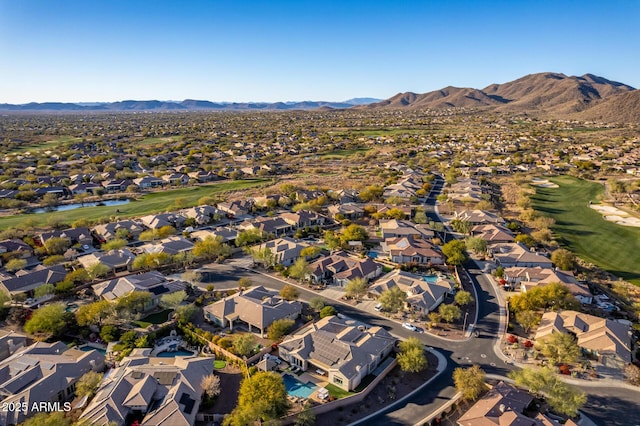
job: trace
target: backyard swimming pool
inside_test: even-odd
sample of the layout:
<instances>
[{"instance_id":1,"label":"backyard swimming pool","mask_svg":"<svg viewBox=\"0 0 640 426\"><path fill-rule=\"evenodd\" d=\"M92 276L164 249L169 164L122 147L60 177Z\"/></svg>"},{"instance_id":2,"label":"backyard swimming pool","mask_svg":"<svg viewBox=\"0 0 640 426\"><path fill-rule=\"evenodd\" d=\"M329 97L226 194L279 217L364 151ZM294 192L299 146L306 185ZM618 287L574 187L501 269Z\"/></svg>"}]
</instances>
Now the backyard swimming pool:
<instances>
[{"instance_id":1,"label":"backyard swimming pool","mask_svg":"<svg viewBox=\"0 0 640 426\"><path fill-rule=\"evenodd\" d=\"M438 281L439 277L438 275L423 275L422 277L424 281L430 283L434 283Z\"/></svg>"},{"instance_id":2,"label":"backyard swimming pool","mask_svg":"<svg viewBox=\"0 0 640 426\"><path fill-rule=\"evenodd\" d=\"M317 386L311 382L303 383L298 380L294 377L288 374L284 374L283 379L287 392L290 396L307 398L316 390Z\"/></svg>"},{"instance_id":3,"label":"backyard swimming pool","mask_svg":"<svg viewBox=\"0 0 640 426\"><path fill-rule=\"evenodd\" d=\"M190 356L194 355L194 353L190 351L184 350L179 350L171 352L168 351L160 352L155 356L166 358L180 356Z\"/></svg>"}]
</instances>

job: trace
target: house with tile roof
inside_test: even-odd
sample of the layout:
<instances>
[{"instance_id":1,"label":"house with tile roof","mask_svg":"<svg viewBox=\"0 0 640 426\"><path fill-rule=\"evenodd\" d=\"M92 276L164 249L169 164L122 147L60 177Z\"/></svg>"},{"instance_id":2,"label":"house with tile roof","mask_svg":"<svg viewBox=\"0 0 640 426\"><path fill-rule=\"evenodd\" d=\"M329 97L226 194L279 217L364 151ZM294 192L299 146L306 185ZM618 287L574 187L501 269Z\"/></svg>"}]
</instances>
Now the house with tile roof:
<instances>
[{"instance_id":1,"label":"house with tile roof","mask_svg":"<svg viewBox=\"0 0 640 426\"><path fill-rule=\"evenodd\" d=\"M284 266L292 266L300 256L301 251L305 248L310 246L307 244L302 242L298 242L291 238L285 237L265 242L259 246L259 250L269 250L273 256L273 261Z\"/></svg>"},{"instance_id":2,"label":"house with tile roof","mask_svg":"<svg viewBox=\"0 0 640 426\"><path fill-rule=\"evenodd\" d=\"M22 293L32 293L36 288L46 284L56 284L64 280L68 271L61 265L48 266L39 265L31 270L21 270L16 272L14 276L8 276L7 278L0 280L0 291L4 291L8 295L14 295Z\"/></svg>"},{"instance_id":3,"label":"house with tile roof","mask_svg":"<svg viewBox=\"0 0 640 426\"><path fill-rule=\"evenodd\" d=\"M119 230L122 229L126 231L119 231L122 232L126 232L129 239L137 238L141 232L143 232L146 228L139 223L131 220L120 220L122 221L112 222L105 224L100 224L93 227L92 231L98 241L102 243L113 239L118 238Z\"/></svg>"},{"instance_id":4,"label":"house with tile roof","mask_svg":"<svg viewBox=\"0 0 640 426\"><path fill-rule=\"evenodd\" d=\"M432 280L427 281L423 276L399 270L395 270L382 277L368 288L368 294L375 298L381 297L382 293L394 287L400 288L407 296L406 303L408 308L423 315L433 311L443 302L447 295L452 292L455 286L454 282L442 277Z\"/></svg>"},{"instance_id":5,"label":"house with tile roof","mask_svg":"<svg viewBox=\"0 0 640 426\"><path fill-rule=\"evenodd\" d=\"M16 406L17 410L0 410L0 424L7 425L20 423L37 412L31 409L34 403L38 404L42 402L61 403L72 400L75 390L75 385L82 375L89 371L102 371L104 367L104 356L96 350L83 351L78 349L68 349L66 345L61 342L51 343L37 342L16 352L0 362L0 397L4 406Z\"/></svg>"},{"instance_id":6,"label":"house with tile roof","mask_svg":"<svg viewBox=\"0 0 640 426\"><path fill-rule=\"evenodd\" d=\"M513 243L515 238L514 234L507 228L498 224L484 224L474 226L471 230L471 235L485 240L488 244L503 243Z\"/></svg>"},{"instance_id":7,"label":"house with tile roof","mask_svg":"<svg viewBox=\"0 0 640 426\"><path fill-rule=\"evenodd\" d=\"M500 216L494 213L488 211L482 210L463 210L461 211L456 211L453 219L457 219L468 222L472 225L476 225L495 224L504 225L504 219Z\"/></svg>"},{"instance_id":8,"label":"house with tile roof","mask_svg":"<svg viewBox=\"0 0 640 426\"><path fill-rule=\"evenodd\" d=\"M128 248L124 248L120 249L115 249L104 252L94 252L77 258L77 260L86 270L99 263L103 264L109 268L109 270L115 273L131 270L132 264L136 257Z\"/></svg>"},{"instance_id":9,"label":"house with tile roof","mask_svg":"<svg viewBox=\"0 0 640 426\"><path fill-rule=\"evenodd\" d=\"M587 284L577 280L571 271L564 271L556 269L537 267L513 267L504 269L504 279L512 286L518 286L522 292L526 292L534 287L547 285L553 283L559 283L564 284L575 297L583 304L591 304L593 301L593 296Z\"/></svg>"},{"instance_id":10,"label":"house with tile roof","mask_svg":"<svg viewBox=\"0 0 640 426\"><path fill-rule=\"evenodd\" d=\"M441 265L445 264L445 257L430 241L416 238L411 236L407 237L388 238L381 243L382 250L388 257L391 262L402 264Z\"/></svg>"},{"instance_id":11,"label":"house with tile roof","mask_svg":"<svg viewBox=\"0 0 640 426\"><path fill-rule=\"evenodd\" d=\"M151 271L145 273L130 275L100 282L92 286L95 295L109 301L114 301L135 291L144 292L149 292L152 297L148 305L144 307L144 310L148 310L158 305L160 299L163 295L185 290L187 283L183 281L169 279L157 271Z\"/></svg>"},{"instance_id":12,"label":"house with tile roof","mask_svg":"<svg viewBox=\"0 0 640 426\"><path fill-rule=\"evenodd\" d=\"M535 399L532 395L509 384L500 382L491 389L462 415L456 423L460 426L548 426L557 424L543 414L538 413L535 418L527 417L524 413ZM570 425L576 425L570 420L565 424Z\"/></svg>"},{"instance_id":13,"label":"house with tile roof","mask_svg":"<svg viewBox=\"0 0 640 426\"><path fill-rule=\"evenodd\" d=\"M388 219L390 220L380 220L379 225L382 239L402 237L415 237L427 240L434 237L434 233L427 225L419 224L415 224L406 220Z\"/></svg>"},{"instance_id":14,"label":"house with tile roof","mask_svg":"<svg viewBox=\"0 0 640 426\"><path fill-rule=\"evenodd\" d=\"M617 368L622 368L632 361L632 351L631 330L629 326L615 321L575 311L544 312L535 336L535 340L542 339L553 333L571 333L577 338L577 343L583 350L597 356L602 364Z\"/></svg>"},{"instance_id":15,"label":"house with tile roof","mask_svg":"<svg viewBox=\"0 0 640 426\"><path fill-rule=\"evenodd\" d=\"M257 229L263 233L277 237L283 236L293 231L294 227L290 224L280 217L259 217L254 219L245 221L237 227L242 230L252 230Z\"/></svg>"},{"instance_id":16,"label":"house with tile roof","mask_svg":"<svg viewBox=\"0 0 640 426\"><path fill-rule=\"evenodd\" d=\"M281 298L278 292L268 290L262 286L258 286L227 297L203 308L205 319L221 326L233 330L235 322L239 321L247 325L250 332L254 332L254 328L263 337L268 327L275 321L281 319L295 319L300 316L302 309L301 303L297 301L288 301Z\"/></svg>"},{"instance_id":17,"label":"house with tile roof","mask_svg":"<svg viewBox=\"0 0 640 426\"><path fill-rule=\"evenodd\" d=\"M552 263L550 259L531 250L519 243L500 243L491 246L489 249L490 255L494 258L496 262L504 268L515 267L531 267L552 268Z\"/></svg>"},{"instance_id":18,"label":"house with tile roof","mask_svg":"<svg viewBox=\"0 0 640 426\"><path fill-rule=\"evenodd\" d=\"M202 378L213 373L213 359L195 356L166 358L149 357L150 349L135 349L129 356L120 361L117 367L104 377L94 397L79 418L95 425L113 425L122 426L128 424L132 416L141 416L140 426L162 425L181 426L194 426L204 391L201 385Z\"/></svg>"},{"instance_id":19,"label":"house with tile roof","mask_svg":"<svg viewBox=\"0 0 640 426\"><path fill-rule=\"evenodd\" d=\"M139 247L139 249L146 253L165 253L172 256L183 253L190 253L194 247L194 243L181 236L171 236L161 240L153 242L149 242Z\"/></svg>"},{"instance_id":20,"label":"house with tile roof","mask_svg":"<svg viewBox=\"0 0 640 426\"><path fill-rule=\"evenodd\" d=\"M382 272L382 265L369 258L364 259L353 257L344 252L337 252L319 259L309 265L310 271L306 278L316 283L329 281L336 285L343 286L350 281L356 278L363 278L368 281L380 276Z\"/></svg>"},{"instance_id":21,"label":"house with tile roof","mask_svg":"<svg viewBox=\"0 0 640 426\"><path fill-rule=\"evenodd\" d=\"M334 315L322 319L301 329L294 334L287 336L279 346L279 356L290 364L298 367L304 371L311 369L326 372L328 382L346 391L354 390L367 375L373 373L384 361L393 349L395 341L394 337L381 327L367 327L350 324Z\"/></svg>"}]
</instances>

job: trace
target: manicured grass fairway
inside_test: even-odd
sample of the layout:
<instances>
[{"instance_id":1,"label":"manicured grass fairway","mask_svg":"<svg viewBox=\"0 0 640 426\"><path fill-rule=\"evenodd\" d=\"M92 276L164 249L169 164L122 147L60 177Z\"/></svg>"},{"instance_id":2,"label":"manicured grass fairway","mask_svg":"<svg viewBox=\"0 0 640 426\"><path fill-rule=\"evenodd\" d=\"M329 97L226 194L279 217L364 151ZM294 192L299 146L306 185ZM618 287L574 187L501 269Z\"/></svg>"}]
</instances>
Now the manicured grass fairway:
<instances>
[{"instance_id":1,"label":"manicured grass fairway","mask_svg":"<svg viewBox=\"0 0 640 426\"><path fill-rule=\"evenodd\" d=\"M548 178L561 188L545 188L535 187L536 194L532 199L534 209L557 220L552 229L561 244L578 256L636 285L640 285L640 228L621 226L605 220L602 215L589 207L589 201L597 202L597 198L604 190L603 185L566 176Z\"/></svg>"},{"instance_id":2,"label":"manicured grass fairway","mask_svg":"<svg viewBox=\"0 0 640 426\"><path fill-rule=\"evenodd\" d=\"M142 216L166 211L173 208L176 199L184 199L186 207L197 205L199 199L206 196L214 196L223 192L244 189L257 186L269 180L267 179L254 179L225 182L146 194L139 199L120 206L105 206L87 207L61 212L52 212L32 214L24 214L7 217L0 217L0 230L19 225L28 219L34 222L34 225L45 225L53 217L61 218L66 223L70 223L84 217L89 220L96 220L103 217L115 216L123 218ZM117 214L115 209L120 210Z\"/></svg>"}]
</instances>

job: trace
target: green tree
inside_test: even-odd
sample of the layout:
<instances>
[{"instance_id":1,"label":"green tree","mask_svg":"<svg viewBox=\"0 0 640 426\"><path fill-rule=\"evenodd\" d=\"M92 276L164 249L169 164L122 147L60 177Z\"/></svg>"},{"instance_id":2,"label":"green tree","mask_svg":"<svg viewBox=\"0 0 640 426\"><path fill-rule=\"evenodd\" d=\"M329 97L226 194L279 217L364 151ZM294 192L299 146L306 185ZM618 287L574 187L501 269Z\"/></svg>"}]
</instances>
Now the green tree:
<instances>
[{"instance_id":1,"label":"green tree","mask_svg":"<svg viewBox=\"0 0 640 426\"><path fill-rule=\"evenodd\" d=\"M92 303L81 305L75 313L77 323L81 326L96 325L101 326L104 322L104 321L114 315L115 311L115 305L107 300L100 300Z\"/></svg>"},{"instance_id":2,"label":"green tree","mask_svg":"<svg viewBox=\"0 0 640 426\"><path fill-rule=\"evenodd\" d=\"M174 315L177 321L180 326L185 326L193 320L200 313L200 309L194 304L188 304L186 305L181 305L176 308Z\"/></svg>"},{"instance_id":3,"label":"green tree","mask_svg":"<svg viewBox=\"0 0 640 426\"><path fill-rule=\"evenodd\" d=\"M93 280L99 278L105 277L111 270L108 266L100 262L98 262L86 268L89 277Z\"/></svg>"},{"instance_id":4,"label":"green tree","mask_svg":"<svg viewBox=\"0 0 640 426\"><path fill-rule=\"evenodd\" d=\"M537 326L540 321L541 317L537 312L529 310L523 310L525 311L520 311L515 314L515 319L517 323L521 326L527 334L533 327Z\"/></svg>"},{"instance_id":5,"label":"green tree","mask_svg":"<svg viewBox=\"0 0 640 426\"><path fill-rule=\"evenodd\" d=\"M512 296L509 300L509 309L515 313L527 310L534 311L542 309L561 310L578 310L581 304L571 293L566 285L559 283L552 283L542 286L537 286L523 293Z\"/></svg>"},{"instance_id":6,"label":"green tree","mask_svg":"<svg viewBox=\"0 0 640 426\"><path fill-rule=\"evenodd\" d=\"M455 303L459 306L465 306L470 304L474 302L474 299L470 292L463 290L459 290L454 297L454 299Z\"/></svg>"},{"instance_id":7,"label":"green tree","mask_svg":"<svg viewBox=\"0 0 640 426\"><path fill-rule=\"evenodd\" d=\"M361 226L355 224L351 224L344 229L340 236L341 243L346 243L352 241L364 241L369 238L368 234L365 229Z\"/></svg>"},{"instance_id":8,"label":"green tree","mask_svg":"<svg viewBox=\"0 0 640 426\"><path fill-rule=\"evenodd\" d=\"M75 270L68 273L65 277L65 281L69 281L75 283L73 284L88 282L90 279L88 272L83 268L82 268Z\"/></svg>"},{"instance_id":9,"label":"green tree","mask_svg":"<svg viewBox=\"0 0 640 426\"><path fill-rule=\"evenodd\" d=\"M119 298L117 302L117 309L119 313L137 313L145 310L147 306L151 301L152 298L151 293L144 291L134 291L124 296Z\"/></svg>"},{"instance_id":10,"label":"green tree","mask_svg":"<svg viewBox=\"0 0 640 426\"><path fill-rule=\"evenodd\" d=\"M400 351L397 356L398 363L402 371L414 373L422 371L426 369L428 365L424 350L424 344L414 337L412 337L407 340L400 342L399 347Z\"/></svg>"},{"instance_id":11,"label":"green tree","mask_svg":"<svg viewBox=\"0 0 640 426\"><path fill-rule=\"evenodd\" d=\"M253 229L249 229L241 231L238 235L235 242L236 246L240 247L249 245L263 241L265 239L265 235L259 229L255 228Z\"/></svg>"},{"instance_id":12,"label":"green tree","mask_svg":"<svg viewBox=\"0 0 640 426\"><path fill-rule=\"evenodd\" d=\"M96 392L103 377L103 374L93 371L89 371L82 376L81 376L76 385L76 396L82 397L86 397L91 398Z\"/></svg>"},{"instance_id":13,"label":"green tree","mask_svg":"<svg viewBox=\"0 0 640 426\"><path fill-rule=\"evenodd\" d=\"M461 393L463 398L468 401L475 401L486 388L485 380L486 374L478 365L474 365L468 368L455 368L453 375L454 383L457 391Z\"/></svg>"},{"instance_id":14,"label":"green tree","mask_svg":"<svg viewBox=\"0 0 640 426\"><path fill-rule=\"evenodd\" d=\"M289 276L293 278L297 279L301 281L304 280L307 275L310 274L311 270L310 266L305 258L301 256L301 257L297 259L295 263L289 269Z\"/></svg>"},{"instance_id":15,"label":"green tree","mask_svg":"<svg viewBox=\"0 0 640 426\"><path fill-rule=\"evenodd\" d=\"M127 245L127 240L123 239L116 238L102 244L101 249L105 251L121 249Z\"/></svg>"},{"instance_id":16,"label":"green tree","mask_svg":"<svg viewBox=\"0 0 640 426\"><path fill-rule=\"evenodd\" d=\"M52 255L58 254L62 254L70 247L70 243L69 239L65 238L58 237L54 237L47 240L44 244L47 254Z\"/></svg>"},{"instance_id":17,"label":"green tree","mask_svg":"<svg viewBox=\"0 0 640 426\"><path fill-rule=\"evenodd\" d=\"M22 259L15 258L10 260L6 262L5 268L9 271L13 272L24 268L27 266L27 261L24 259Z\"/></svg>"},{"instance_id":18,"label":"green tree","mask_svg":"<svg viewBox=\"0 0 640 426\"><path fill-rule=\"evenodd\" d=\"M43 284L35 289L34 292L34 297L37 299L46 296L54 294L55 290L55 286L52 284Z\"/></svg>"},{"instance_id":19,"label":"green tree","mask_svg":"<svg viewBox=\"0 0 640 426\"><path fill-rule=\"evenodd\" d=\"M233 349L236 354L240 356L249 356L253 350L256 346L256 339L254 335L249 333L244 333L235 335L233 339Z\"/></svg>"},{"instance_id":20,"label":"green tree","mask_svg":"<svg viewBox=\"0 0 640 426\"><path fill-rule=\"evenodd\" d=\"M320 254L322 250L320 247L316 246L309 246L303 248L300 253L300 257L307 259L310 259L314 258Z\"/></svg>"},{"instance_id":21,"label":"green tree","mask_svg":"<svg viewBox=\"0 0 640 426\"><path fill-rule=\"evenodd\" d=\"M367 280L363 278L356 278L349 281L345 286L345 294L347 298L352 298L359 299L366 294L368 286Z\"/></svg>"},{"instance_id":22,"label":"green tree","mask_svg":"<svg viewBox=\"0 0 640 426\"><path fill-rule=\"evenodd\" d=\"M544 396L547 402L553 411L569 416L573 416L577 415L578 410L583 406L587 399L586 394L576 389L560 380L552 369L547 367L537 369L527 368L512 371L507 375L515 381L516 385L528 388L530 392L539 395Z\"/></svg>"},{"instance_id":23,"label":"green tree","mask_svg":"<svg viewBox=\"0 0 640 426\"><path fill-rule=\"evenodd\" d=\"M224 242L223 238L219 236L215 237L207 236L204 240L198 241L194 244L193 255L200 258L209 259L225 259L231 256L232 250L230 246Z\"/></svg>"},{"instance_id":24,"label":"green tree","mask_svg":"<svg viewBox=\"0 0 640 426\"><path fill-rule=\"evenodd\" d=\"M453 229L455 231L462 234L467 235L471 233L472 225L466 220L456 218L451 221L451 226Z\"/></svg>"},{"instance_id":25,"label":"green tree","mask_svg":"<svg viewBox=\"0 0 640 426\"><path fill-rule=\"evenodd\" d=\"M527 234L519 234L514 238L515 242L523 244L529 248L535 247L537 245L537 241L531 236Z\"/></svg>"},{"instance_id":26,"label":"green tree","mask_svg":"<svg viewBox=\"0 0 640 426\"><path fill-rule=\"evenodd\" d=\"M438 312L443 321L450 323L461 318L461 311L459 307L454 305L448 304L442 304L439 309Z\"/></svg>"},{"instance_id":27,"label":"green tree","mask_svg":"<svg viewBox=\"0 0 640 426\"><path fill-rule=\"evenodd\" d=\"M71 420L65 417L65 413L62 411L55 411L51 412L40 412L29 418L19 425L23 426L71 426Z\"/></svg>"},{"instance_id":28,"label":"green tree","mask_svg":"<svg viewBox=\"0 0 640 426\"><path fill-rule=\"evenodd\" d=\"M429 326L432 327L436 325L440 322L441 319L440 314L434 311L430 312L429 312L428 316L429 320Z\"/></svg>"},{"instance_id":29,"label":"green tree","mask_svg":"<svg viewBox=\"0 0 640 426\"><path fill-rule=\"evenodd\" d=\"M406 293L396 286L390 287L390 289L383 291L381 295L378 300L382 307L382 310L394 313L403 310L407 297Z\"/></svg>"},{"instance_id":30,"label":"green tree","mask_svg":"<svg viewBox=\"0 0 640 426\"><path fill-rule=\"evenodd\" d=\"M31 334L38 334L61 335L65 331L67 323L66 318L66 306L62 303L53 303L55 304L46 305L36 310L28 321L24 324L24 330Z\"/></svg>"},{"instance_id":31,"label":"green tree","mask_svg":"<svg viewBox=\"0 0 640 426\"><path fill-rule=\"evenodd\" d=\"M325 307L325 301L322 297L318 296L313 296L309 301L309 305L314 311L319 312Z\"/></svg>"},{"instance_id":32,"label":"green tree","mask_svg":"<svg viewBox=\"0 0 640 426\"><path fill-rule=\"evenodd\" d=\"M108 343L112 342L117 341L120 335L120 330L116 327L112 325L105 325L101 327L100 331L100 335L101 339Z\"/></svg>"},{"instance_id":33,"label":"green tree","mask_svg":"<svg viewBox=\"0 0 640 426\"><path fill-rule=\"evenodd\" d=\"M467 258L465 250L466 250L466 246L464 242L459 240L452 240L442 246L442 251L446 258L448 264L453 265L461 265Z\"/></svg>"},{"instance_id":34,"label":"green tree","mask_svg":"<svg viewBox=\"0 0 640 426\"><path fill-rule=\"evenodd\" d=\"M475 254L479 255L483 254L487 252L487 241L479 237L470 237L466 239L466 247L470 250L474 252Z\"/></svg>"},{"instance_id":35,"label":"green tree","mask_svg":"<svg viewBox=\"0 0 640 426\"><path fill-rule=\"evenodd\" d=\"M560 248L554 251L551 255L551 260L555 266L562 270L570 270L574 269L575 263L575 255L568 250Z\"/></svg>"},{"instance_id":36,"label":"green tree","mask_svg":"<svg viewBox=\"0 0 640 426\"><path fill-rule=\"evenodd\" d=\"M62 255L53 255L46 257L43 261L43 265L48 266L50 266L63 263L66 261L65 257Z\"/></svg>"},{"instance_id":37,"label":"green tree","mask_svg":"<svg viewBox=\"0 0 640 426\"><path fill-rule=\"evenodd\" d=\"M381 186L377 185L371 185L360 191L358 195L360 199L364 202L369 202L382 199L383 194L384 190Z\"/></svg>"},{"instance_id":38,"label":"green tree","mask_svg":"<svg viewBox=\"0 0 640 426\"><path fill-rule=\"evenodd\" d=\"M269 247L263 247L258 246L250 248L249 253L255 262L263 264L264 267L268 269L273 267L277 264L277 260L274 254Z\"/></svg>"},{"instance_id":39,"label":"green tree","mask_svg":"<svg viewBox=\"0 0 640 426\"><path fill-rule=\"evenodd\" d=\"M336 236L334 232L328 230L324 232L323 237L324 242L326 243L329 249L333 250L338 248L342 245L341 244L340 238Z\"/></svg>"},{"instance_id":40,"label":"green tree","mask_svg":"<svg viewBox=\"0 0 640 426\"><path fill-rule=\"evenodd\" d=\"M291 285L287 284L280 291L280 296L284 299L288 301L292 301L297 299L299 296L299 290L295 287Z\"/></svg>"},{"instance_id":41,"label":"green tree","mask_svg":"<svg viewBox=\"0 0 640 426\"><path fill-rule=\"evenodd\" d=\"M326 306L321 310L319 315L321 319L329 316L333 316L337 315L337 311L334 307L329 305L330 306Z\"/></svg>"},{"instance_id":42,"label":"green tree","mask_svg":"<svg viewBox=\"0 0 640 426\"><path fill-rule=\"evenodd\" d=\"M536 347L548 360L554 364L558 364L562 363L567 364L572 364L577 361L581 353L581 348L577 345L576 339L572 334L556 332L536 341Z\"/></svg>"},{"instance_id":43,"label":"green tree","mask_svg":"<svg viewBox=\"0 0 640 426\"><path fill-rule=\"evenodd\" d=\"M174 310L187 298L187 294L184 290L180 290L175 292L163 295L160 299L160 304L163 308Z\"/></svg>"},{"instance_id":44,"label":"green tree","mask_svg":"<svg viewBox=\"0 0 640 426\"><path fill-rule=\"evenodd\" d=\"M417 224L424 224L428 223L428 219L425 212L423 211L417 211L414 216L414 217L413 221Z\"/></svg>"},{"instance_id":45,"label":"green tree","mask_svg":"<svg viewBox=\"0 0 640 426\"><path fill-rule=\"evenodd\" d=\"M267 332L267 336L270 340L275 341L279 340L288 333L294 327L295 321L291 319L284 318L275 321L268 327Z\"/></svg>"},{"instance_id":46,"label":"green tree","mask_svg":"<svg viewBox=\"0 0 640 426\"><path fill-rule=\"evenodd\" d=\"M243 426L259 421L266 422L280 417L286 413L288 408L287 392L282 377L278 374L271 372L259 372L244 380L240 387L237 405L231 414L225 417L222 425L229 426Z\"/></svg>"}]
</instances>

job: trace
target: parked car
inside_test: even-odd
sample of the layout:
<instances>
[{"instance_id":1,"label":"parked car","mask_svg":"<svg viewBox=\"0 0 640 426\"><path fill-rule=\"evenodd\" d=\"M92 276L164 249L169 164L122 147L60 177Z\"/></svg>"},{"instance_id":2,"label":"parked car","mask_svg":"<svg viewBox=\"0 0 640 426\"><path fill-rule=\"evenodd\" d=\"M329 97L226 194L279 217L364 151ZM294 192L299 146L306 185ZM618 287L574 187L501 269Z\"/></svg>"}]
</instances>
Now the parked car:
<instances>
[{"instance_id":1,"label":"parked car","mask_svg":"<svg viewBox=\"0 0 640 426\"><path fill-rule=\"evenodd\" d=\"M402 327L409 330L414 331L418 331L418 328L412 324L406 322L402 324Z\"/></svg>"},{"instance_id":2,"label":"parked car","mask_svg":"<svg viewBox=\"0 0 640 426\"><path fill-rule=\"evenodd\" d=\"M374 308L375 311L380 312L382 309L382 305L383 304L379 303L375 305Z\"/></svg>"}]
</instances>

